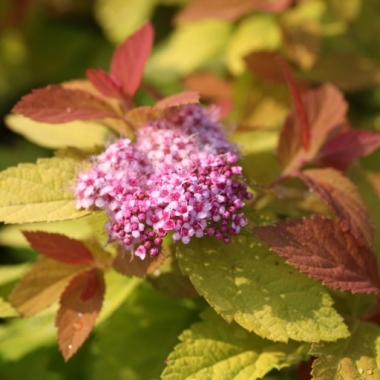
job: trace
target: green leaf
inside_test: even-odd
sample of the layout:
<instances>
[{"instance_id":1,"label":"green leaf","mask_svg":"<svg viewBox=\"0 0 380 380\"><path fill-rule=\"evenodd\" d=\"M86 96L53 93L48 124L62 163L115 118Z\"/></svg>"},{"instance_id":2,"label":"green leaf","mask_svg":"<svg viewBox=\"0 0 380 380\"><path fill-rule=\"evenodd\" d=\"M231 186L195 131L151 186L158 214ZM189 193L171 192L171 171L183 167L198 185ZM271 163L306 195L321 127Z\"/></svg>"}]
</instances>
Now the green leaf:
<instances>
[{"instance_id":1,"label":"green leaf","mask_svg":"<svg viewBox=\"0 0 380 380\"><path fill-rule=\"evenodd\" d=\"M118 43L122 42L125 38L131 34L145 21L149 19L154 7L156 0L96 0L95 10L96 18L108 37L113 42Z\"/></svg>"},{"instance_id":2,"label":"green leaf","mask_svg":"<svg viewBox=\"0 0 380 380\"><path fill-rule=\"evenodd\" d=\"M99 123L92 121L84 121L80 120L67 123L60 125L37 122L21 115L12 114L7 116L5 120L8 127L15 132L20 134L37 145L55 149L64 148L68 146L86 150L91 150L98 146L103 146L107 137L107 128Z\"/></svg>"},{"instance_id":3,"label":"green leaf","mask_svg":"<svg viewBox=\"0 0 380 380\"><path fill-rule=\"evenodd\" d=\"M190 301L171 299L161 295L144 284L135 289L114 313L110 317L106 323L99 325L96 338L93 344L93 351L94 357L89 359L92 365L92 380L117 379L138 380L157 379L164 368L167 356L177 342L177 337L188 325L198 313L194 303Z\"/></svg>"},{"instance_id":4,"label":"green leaf","mask_svg":"<svg viewBox=\"0 0 380 380\"><path fill-rule=\"evenodd\" d=\"M0 318L5 318L18 316L19 314L9 303L0 298Z\"/></svg>"},{"instance_id":5,"label":"green leaf","mask_svg":"<svg viewBox=\"0 0 380 380\"><path fill-rule=\"evenodd\" d=\"M350 325L351 335L347 340L340 340L334 343L322 343L313 345L310 354L319 357L314 361L312 373L314 380L347 379L380 379L380 359L379 355L380 349L380 327L374 324L357 320Z\"/></svg>"},{"instance_id":6,"label":"green leaf","mask_svg":"<svg viewBox=\"0 0 380 380\"><path fill-rule=\"evenodd\" d=\"M20 164L16 167L10 168L0 173L0 221L7 223L24 223L73 219L89 214L89 210L76 210L74 202L75 198L73 192L69 190L72 185L72 181L75 176L75 168L78 164L74 159L53 157L49 159L39 159L36 164Z\"/></svg>"},{"instance_id":7,"label":"green leaf","mask_svg":"<svg viewBox=\"0 0 380 380\"><path fill-rule=\"evenodd\" d=\"M272 369L281 369L305 360L309 345L291 342L287 344L275 342L263 339L252 333L248 332L235 323L229 324L208 308L202 315L203 322L198 323L182 333L180 337L181 342L168 357L168 367L163 371L162 380L181 380L200 379L221 380L253 380L261 378Z\"/></svg>"},{"instance_id":8,"label":"green leaf","mask_svg":"<svg viewBox=\"0 0 380 380\"><path fill-rule=\"evenodd\" d=\"M248 331L252 331L264 338L285 342L290 339L307 342L332 341L341 338L347 337L349 333L342 319L332 306L333 301L322 285L287 265L284 260L273 253L248 231L233 240L230 245L225 245L210 238L202 238L187 246L179 246L178 251L179 261L183 273L188 275L199 293L203 295L213 308L229 322L234 320Z\"/></svg>"},{"instance_id":9,"label":"green leaf","mask_svg":"<svg viewBox=\"0 0 380 380\"><path fill-rule=\"evenodd\" d=\"M232 26L226 22L218 20L203 20L196 22L188 23L177 27L163 47L153 54L147 66L147 75L153 82L188 74L208 61L219 54L222 50L229 35Z\"/></svg>"},{"instance_id":10,"label":"green leaf","mask_svg":"<svg viewBox=\"0 0 380 380\"><path fill-rule=\"evenodd\" d=\"M245 68L244 56L253 51L266 50L275 50L280 46L281 40L281 31L275 20L272 16L265 14L256 14L247 18L246 18L239 24L229 43L227 51L227 63L230 70L235 74L241 74Z\"/></svg>"}]
</instances>

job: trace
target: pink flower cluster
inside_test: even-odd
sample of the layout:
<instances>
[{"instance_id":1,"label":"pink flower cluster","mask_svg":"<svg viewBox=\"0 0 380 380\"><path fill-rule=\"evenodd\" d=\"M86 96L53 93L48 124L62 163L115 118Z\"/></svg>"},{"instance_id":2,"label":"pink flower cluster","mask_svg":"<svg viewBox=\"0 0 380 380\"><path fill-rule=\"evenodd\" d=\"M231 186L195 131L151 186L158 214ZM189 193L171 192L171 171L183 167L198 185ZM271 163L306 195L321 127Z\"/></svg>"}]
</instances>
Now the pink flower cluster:
<instances>
[{"instance_id":1,"label":"pink flower cluster","mask_svg":"<svg viewBox=\"0 0 380 380\"><path fill-rule=\"evenodd\" d=\"M122 139L111 145L101 154L93 158L93 168L78 175L75 188L77 208L87 208L93 207L104 210L110 219L107 225L110 242L115 240L143 260L147 254L151 256L158 255L162 244L162 240L171 230L173 240L187 244L192 237L213 236L229 244L232 235L236 235L247 222L244 214L238 211L244 206L243 200L253 197L243 182L241 167L235 165L238 158L234 146L228 142L212 114L195 105L186 105L175 109L167 118L151 122L139 130L136 141L132 142L128 139Z\"/></svg>"}]
</instances>

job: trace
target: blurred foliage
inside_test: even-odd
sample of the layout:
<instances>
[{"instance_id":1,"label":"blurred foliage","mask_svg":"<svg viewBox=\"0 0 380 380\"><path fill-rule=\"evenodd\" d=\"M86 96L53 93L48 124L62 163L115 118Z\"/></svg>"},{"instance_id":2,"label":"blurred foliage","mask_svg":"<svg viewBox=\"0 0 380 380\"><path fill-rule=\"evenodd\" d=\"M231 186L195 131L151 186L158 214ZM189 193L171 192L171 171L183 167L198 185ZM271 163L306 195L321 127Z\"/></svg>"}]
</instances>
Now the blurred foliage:
<instances>
[{"instance_id":1,"label":"blurred foliage","mask_svg":"<svg viewBox=\"0 0 380 380\"><path fill-rule=\"evenodd\" d=\"M6 127L5 117L18 99L35 88L83 77L88 67L106 69L114 47L149 18L156 29L154 50L145 72L145 81L165 95L185 87L199 91L204 97L204 101L222 105L227 130L237 130L234 138L247 159L244 169L259 183L269 183L277 175L274 153L279 129L289 108L290 101L285 82L269 70L268 62L264 60L251 67L247 58L250 54L273 52L280 54L289 62L294 75L305 89L324 82L331 82L344 91L350 106L350 121L354 127L380 131L380 2L376 0L298 0L288 9L275 13L252 10L233 19L203 18L191 21L175 18L192 0L1 0L0 8L0 170L25 162L35 162L38 157L50 157L53 152L29 142ZM178 316L177 324L168 332L162 331L161 340L169 353L181 331L195 321L203 301L188 301L152 296L153 290L130 279L110 278L108 286L116 290L108 305L115 313L110 312L98 321L99 327L79 352L68 364L64 363L54 342L53 309L28 319L3 321L0 327L0 378L10 380L44 379L48 380L79 379L98 379L110 376L114 379L157 379L162 371L165 358L150 339L150 332L164 324L169 306ZM5 301L13 286L36 257L35 252L26 248L18 228L1 227L0 232L0 295ZM215 77L229 89L222 99L216 87L207 87L203 81L191 81L197 73ZM364 167L373 172L379 171L380 151L361 161ZM291 371L284 374L272 372L267 379L289 379L295 376ZM141 319L144 342L135 337L134 324ZM11 128L26 136L29 123ZM137 104L148 104L146 95L138 93L136 99ZM142 310L139 298L144 301L149 310ZM138 289L131 297L131 289ZM149 320L149 314L158 318ZM129 352L135 353L133 361Z\"/></svg>"}]
</instances>

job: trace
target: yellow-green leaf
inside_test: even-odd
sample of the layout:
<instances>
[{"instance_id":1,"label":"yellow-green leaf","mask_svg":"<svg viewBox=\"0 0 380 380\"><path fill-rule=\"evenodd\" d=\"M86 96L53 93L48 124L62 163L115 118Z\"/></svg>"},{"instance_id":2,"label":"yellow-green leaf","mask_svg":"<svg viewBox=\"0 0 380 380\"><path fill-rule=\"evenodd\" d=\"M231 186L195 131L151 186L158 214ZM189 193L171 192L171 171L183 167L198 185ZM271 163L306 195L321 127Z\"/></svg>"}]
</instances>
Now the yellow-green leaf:
<instances>
[{"instance_id":1,"label":"yellow-green leaf","mask_svg":"<svg viewBox=\"0 0 380 380\"><path fill-rule=\"evenodd\" d=\"M241 74L245 66L243 58L244 56L253 51L264 50L275 50L280 46L281 40L281 31L272 15L265 14L256 14L244 19L239 25L231 39L227 51L227 62L230 69L234 74Z\"/></svg>"},{"instance_id":2,"label":"yellow-green leaf","mask_svg":"<svg viewBox=\"0 0 380 380\"><path fill-rule=\"evenodd\" d=\"M264 338L279 341L286 342L290 339L308 342L333 341L350 335L342 319L332 306L333 300L322 285L286 264L284 260L272 252L250 233L246 232L233 240L231 244L227 245L210 238L199 239L187 246L180 246L178 250L179 261L183 272L188 275L199 293L203 295L213 308L229 322L234 320L248 331L252 331Z\"/></svg>"},{"instance_id":3,"label":"yellow-green leaf","mask_svg":"<svg viewBox=\"0 0 380 380\"><path fill-rule=\"evenodd\" d=\"M61 158L55 157L48 159L39 159L36 164L20 164L16 167L10 168L0 173L0 221L7 223L24 223L73 219L89 214L88 210L77 210L75 207L75 199L74 194L71 190L73 178L75 177L75 169L79 162L69 158Z\"/></svg>"},{"instance_id":4,"label":"yellow-green leaf","mask_svg":"<svg viewBox=\"0 0 380 380\"><path fill-rule=\"evenodd\" d=\"M338 341L334 343L322 343L313 345L310 354L319 357L314 361L312 373L314 380L349 379L380 379L380 327L372 323L363 322L358 320L350 324L351 336L347 339Z\"/></svg>"},{"instance_id":5,"label":"yellow-green leaf","mask_svg":"<svg viewBox=\"0 0 380 380\"><path fill-rule=\"evenodd\" d=\"M7 302L0 298L0 318L5 318L18 316L19 315L17 311Z\"/></svg>"},{"instance_id":6,"label":"yellow-green leaf","mask_svg":"<svg viewBox=\"0 0 380 380\"><path fill-rule=\"evenodd\" d=\"M108 131L106 127L99 123L91 121L83 121L79 120L59 125L55 124L42 123L34 121L21 115L12 114L7 116L5 120L7 126L15 132L24 136L24 137L38 145L54 149L64 148L68 146L86 150L92 149L98 146L103 146L107 138Z\"/></svg>"},{"instance_id":7,"label":"yellow-green leaf","mask_svg":"<svg viewBox=\"0 0 380 380\"><path fill-rule=\"evenodd\" d=\"M174 78L173 76L185 75L191 72L219 54L223 49L231 29L231 25L227 22L219 20L203 20L195 22L187 23L179 26L171 35L169 39L164 46L156 52L148 63L146 74L152 81L162 80L166 77Z\"/></svg>"},{"instance_id":8,"label":"yellow-green leaf","mask_svg":"<svg viewBox=\"0 0 380 380\"><path fill-rule=\"evenodd\" d=\"M95 11L97 20L104 30L109 39L115 43L120 43L128 36L134 32L145 21L150 18L150 16L155 6L156 0L96 0Z\"/></svg>"},{"instance_id":9,"label":"yellow-green leaf","mask_svg":"<svg viewBox=\"0 0 380 380\"><path fill-rule=\"evenodd\" d=\"M279 370L297 363L305 359L309 345L290 342L288 344L275 342L261 338L253 333L248 332L235 323L229 324L209 308L202 315L203 321L193 325L190 329L183 332L180 337L181 343L177 345L167 359L168 367L163 371L162 380L185 380L198 379L221 380L253 380L261 378L267 373L273 369Z\"/></svg>"}]
</instances>

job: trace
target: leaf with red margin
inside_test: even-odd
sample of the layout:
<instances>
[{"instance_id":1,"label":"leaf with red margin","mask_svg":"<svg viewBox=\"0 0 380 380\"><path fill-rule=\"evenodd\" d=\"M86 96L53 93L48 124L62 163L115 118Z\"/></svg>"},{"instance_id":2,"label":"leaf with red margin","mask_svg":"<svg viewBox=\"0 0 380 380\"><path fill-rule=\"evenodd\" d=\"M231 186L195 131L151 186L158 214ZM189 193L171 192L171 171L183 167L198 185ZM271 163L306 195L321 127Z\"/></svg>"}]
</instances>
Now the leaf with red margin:
<instances>
[{"instance_id":1,"label":"leaf with red margin","mask_svg":"<svg viewBox=\"0 0 380 380\"><path fill-rule=\"evenodd\" d=\"M194 0L181 12L176 16L175 21L176 23L180 23L199 20L206 18L217 18L229 21L234 20L255 10L259 10L269 12L279 12L290 6L294 0L231 0L227 1L223 0Z\"/></svg>"},{"instance_id":2,"label":"leaf with red margin","mask_svg":"<svg viewBox=\"0 0 380 380\"><path fill-rule=\"evenodd\" d=\"M375 255L371 250L358 242L349 230L343 231L339 224L323 217L318 216L311 219L306 218L289 220L272 226L257 227L253 229L254 233L263 241L270 246L273 251L288 259L288 263L314 278L323 282L326 286L354 293L371 293L380 294L380 282Z\"/></svg>"},{"instance_id":3,"label":"leaf with red margin","mask_svg":"<svg viewBox=\"0 0 380 380\"><path fill-rule=\"evenodd\" d=\"M309 188L316 192L325 203L330 206L334 213L337 217L342 230L350 230L352 234L357 240L359 244L364 245L370 248L373 246L374 238L374 228L369 213L354 184L340 172L330 168L324 169L312 169L301 172L299 176Z\"/></svg>"},{"instance_id":4,"label":"leaf with red margin","mask_svg":"<svg viewBox=\"0 0 380 380\"><path fill-rule=\"evenodd\" d=\"M9 299L11 303L19 312L25 316L31 316L49 306L57 300L71 279L80 272L86 269L86 266L72 265L67 265L47 258L43 258L33 265L31 269L16 285L12 291Z\"/></svg>"},{"instance_id":5,"label":"leaf with red margin","mask_svg":"<svg viewBox=\"0 0 380 380\"><path fill-rule=\"evenodd\" d=\"M98 98L84 91L78 90L68 89L58 85L52 85L44 88L37 89L25 96L13 107L12 112L28 117L36 121L50 123L64 123L76 120L101 119L109 117L112 118L118 118L120 117L110 105Z\"/></svg>"},{"instance_id":6,"label":"leaf with red margin","mask_svg":"<svg viewBox=\"0 0 380 380\"><path fill-rule=\"evenodd\" d=\"M198 92L194 91L184 91L164 98L156 103L153 108L156 109L161 110L169 108L176 106L192 103L198 103L200 98L200 96Z\"/></svg>"},{"instance_id":7,"label":"leaf with red margin","mask_svg":"<svg viewBox=\"0 0 380 380\"><path fill-rule=\"evenodd\" d=\"M113 264L113 268L118 272L126 276L130 277L134 276L139 277L144 277L148 274L152 273L163 264L166 259L170 253L167 249L161 249L159 255L152 257L147 255L143 261L138 257L131 257L131 252L123 250L121 247L118 247L118 252L114 260Z\"/></svg>"},{"instance_id":8,"label":"leaf with red margin","mask_svg":"<svg viewBox=\"0 0 380 380\"><path fill-rule=\"evenodd\" d=\"M131 98L135 93L141 82L145 64L150 54L153 44L154 32L151 24L146 22L143 26L125 40L122 44L118 46L112 58L110 70L110 76L120 85L122 93Z\"/></svg>"},{"instance_id":9,"label":"leaf with red margin","mask_svg":"<svg viewBox=\"0 0 380 380\"><path fill-rule=\"evenodd\" d=\"M347 108L347 104L339 90L330 84L326 84L316 89L306 92L302 98L304 107L306 111L306 116L310 125L310 146L306 155L302 148L302 127L299 121L295 110L291 111L286 120L282 129L277 150L278 157L281 165L284 169L284 173L291 173L299 169L305 161L312 161L318 153L325 142L341 132L342 128L344 127Z\"/></svg>"},{"instance_id":10,"label":"leaf with red margin","mask_svg":"<svg viewBox=\"0 0 380 380\"><path fill-rule=\"evenodd\" d=\"M101 70L89 69L85 72L87 77L99 92L108 97L120 98L121 96L120 88L119 87L108 74Z\"/></svg>"},{"instance_id":11,"label":"leaf with red margin","mask_svg":"<svg viewBox=\"0 0 380 380\"><path fill-rule=\"evenodd\" d=\"M65 290L60 299L60 307L57 314L56 321L56 325L58 329L58 337L59 347L66 362L71 358L85 341L93 328L96 319L101 309L105 290L105 285L103 272L95 268L80 274L74 278L72 280Z\"/></svg>"},{"instance_id":12,"label":"leaf with red margin","mask_svg":"<svg viewBox=\"0 0 380 380\"><path fill-rule=\"evenodd\" d=\"M51 233L40 231L23 231L24 235L32 247L33 248L42 254L52 259L66 264L75 265L92 265L95 261L93 255L89 250L82 242L57 233Z\"/></svg>"},{"instance_id":13,"label":"leaf with red margin","mask_svg":"<svg viewBox=\"0 0 380 380\"><path fill-rule=\"evenodd\" d=\"M380 147L380 134L376 132L365 130L351 130L340 134L333 138L324 145L317 157L317 159L325 165L344 171L353 160L369 155L379 147Z\"/></svg>"}]
</instances>

